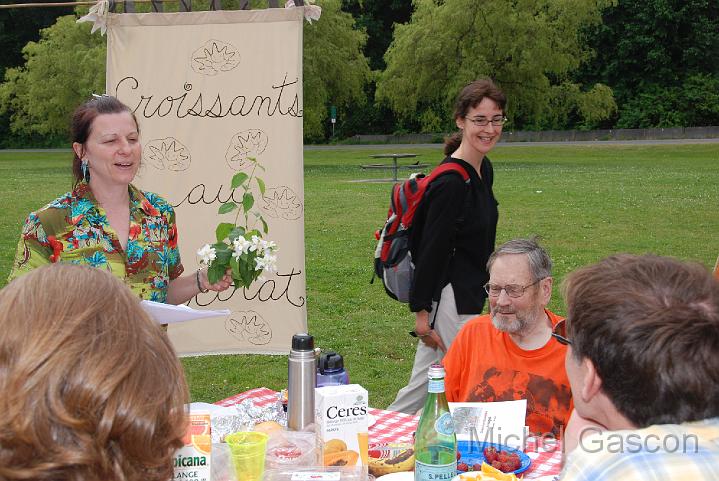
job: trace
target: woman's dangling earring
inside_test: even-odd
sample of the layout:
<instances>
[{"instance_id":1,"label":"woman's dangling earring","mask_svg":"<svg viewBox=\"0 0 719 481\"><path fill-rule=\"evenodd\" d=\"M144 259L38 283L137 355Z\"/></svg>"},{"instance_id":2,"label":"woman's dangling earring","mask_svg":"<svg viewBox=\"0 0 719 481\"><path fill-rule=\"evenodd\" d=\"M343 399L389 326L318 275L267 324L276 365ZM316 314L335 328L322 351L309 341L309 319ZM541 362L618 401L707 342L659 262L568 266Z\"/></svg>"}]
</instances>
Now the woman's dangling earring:
<instances>
[{"instance_id":1,"label":"woman's dangling earring","mask_svg":"<svg viewBox=\"0 0 719 481\"><path fill-rule=\"evenodd\" d=\"M83 176L83 180L88 183L90 178L89 171L89 164L87 159L83 158L81 161L81 171Z\"/></svg>"}]
</instances>

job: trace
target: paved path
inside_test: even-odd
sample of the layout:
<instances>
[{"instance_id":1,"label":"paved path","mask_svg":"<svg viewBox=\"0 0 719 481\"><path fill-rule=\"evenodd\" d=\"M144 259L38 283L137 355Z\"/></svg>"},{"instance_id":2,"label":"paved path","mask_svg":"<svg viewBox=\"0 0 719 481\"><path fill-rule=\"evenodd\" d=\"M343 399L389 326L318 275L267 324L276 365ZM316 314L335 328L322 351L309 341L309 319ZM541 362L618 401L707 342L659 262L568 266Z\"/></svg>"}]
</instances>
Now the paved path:
<instances>
[{"instance_id":1,"label":"paved path","mask_svg":"<svg viewBox=\"0 0 719 481\"><path fill-rule=\"evenodd\" d=\"M556 146L554 147L569 146L606 145L653 145L672 144L676 145L689 144L719 144L719 138L710 138L708 139L676 139L654 140L627 140L619 141L615 140L599 141L576 141L554 142L498 142L497 147ZM303 149L307 151L326 150L375 150L396 151L404 149L421 148L441 148L442 144L354 144L332 145L305 145ZM0 152L20 153L25 152L71 152L71 149L0 149Z\"/></svg>"}]
</instances>

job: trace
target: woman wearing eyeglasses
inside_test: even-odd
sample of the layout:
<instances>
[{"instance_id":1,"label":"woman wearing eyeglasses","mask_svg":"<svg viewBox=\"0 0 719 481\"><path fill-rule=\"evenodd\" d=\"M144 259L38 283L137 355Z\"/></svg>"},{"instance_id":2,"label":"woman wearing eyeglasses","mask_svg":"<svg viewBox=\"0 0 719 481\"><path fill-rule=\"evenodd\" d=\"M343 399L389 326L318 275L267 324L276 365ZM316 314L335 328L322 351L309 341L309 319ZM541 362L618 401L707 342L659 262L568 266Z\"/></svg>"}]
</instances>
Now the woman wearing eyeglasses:
<instances>
[{"instance_id":1,"label":"woman wearing eyeglasses","mask_svg":"<svg viewBox=\"0 0 719 481\"><path fill-rule=\"evenodd\" d=\"M490 79L480 79L469 84L460 92L455 103L454 120L459 131L445 140L443 163L456 163L463 167L470 177L467 184L458 173L446 173L432 182L416 215L410 247L415 268L415 275L410 295L410 309L415 315L415 335L420 338L409 384L399 391L395 400L387 409L415 414L422 407L427 391L427 370L431 364L440 360L464 323L472 317L481 314L487 296L482 286L488 281L487 260L494 249L498 216L498 203L493 194L493 169L487 155L499 140L505 120L506 96Z\"/></svg>"}]
</instances>

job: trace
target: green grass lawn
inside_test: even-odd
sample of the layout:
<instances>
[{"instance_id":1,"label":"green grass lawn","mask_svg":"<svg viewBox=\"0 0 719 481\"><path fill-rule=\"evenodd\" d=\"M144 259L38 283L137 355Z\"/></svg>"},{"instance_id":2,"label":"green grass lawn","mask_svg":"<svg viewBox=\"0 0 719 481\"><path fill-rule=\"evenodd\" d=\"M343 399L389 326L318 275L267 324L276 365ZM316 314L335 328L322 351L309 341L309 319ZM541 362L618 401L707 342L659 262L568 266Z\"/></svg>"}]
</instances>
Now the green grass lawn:
<instances>
[{"instance_id":1,"label":"green grass lawn","mask_svg":"<svg viewBox=\"0 0 719 481\"><path fill-rule=\"evenodd\" d=\"M555 263L555 291L550 308L563 314L564 308L556 286L569 271L615 252L654 253L694 260L712 268L719 252L719 144L630 146L608 145L539 147L525 146L501 146L491 155L495 169L495 194L500 203L499 243L513 237L540 234ZM379 283L370 285L375 230L382 225L388 206L390 184L351 182L357 179L388 176L386 172L361 171L359 165L374 162L368 156L377 151L355 150L305 151L305 220L308 323L318 346L343 353L352 382L360 383L370 391L370 405L382 408L389 404L409 376L416 341L406 333L414 324L407 307L388 299ZM0 231L0 272L9 273L21 226L26 214L70 189L69 153L0 153L1 197L5 210ZM283 356L235 355L184 359L193 400L212 402L253 387L264 386L278 390L286 385L287 359ZM435 165L441 158L441 146L402 150L419 154L418 160Z\"/></svg>"}]
</instances>

